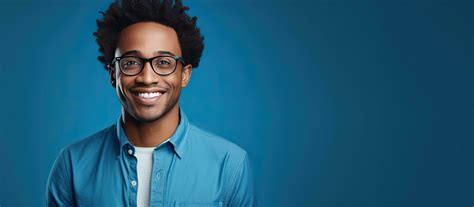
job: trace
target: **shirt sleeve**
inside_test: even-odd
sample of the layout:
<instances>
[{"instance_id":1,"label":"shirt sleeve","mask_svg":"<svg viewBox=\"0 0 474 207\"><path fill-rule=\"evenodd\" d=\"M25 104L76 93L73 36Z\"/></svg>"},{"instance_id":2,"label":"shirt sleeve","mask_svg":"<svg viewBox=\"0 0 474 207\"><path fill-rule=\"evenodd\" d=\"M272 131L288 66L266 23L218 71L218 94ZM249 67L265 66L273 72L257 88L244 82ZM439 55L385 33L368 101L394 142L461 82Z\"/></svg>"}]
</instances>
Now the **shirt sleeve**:
<instances>
[{"instance_id":1,"label":"shirt sleeve","mask_svg":"<svg viewBox=\"0 0 474 207\"><path fill-rule=\"evenodd\" d=\"M75 206L74 202L72 186L72 182L70 174L70 163L66 157L66 151L63 149L55 161L52 168L48 179L46 193L46 206L50 207L63 206Z\"/></svg>"},{"instance_id":2,"label":"shirt sleeve","mask_svg":"<svg viewBox=\"0 0 474 207\"><path fill-rule=\"evenodd\" d=\"M237 172L234 178L234 183L231 187L231 193L229 203L229 207L253 207L257 206L257 202L256 193L254 187L254 181L251 166L248 157L247 153L245 153L244 157L237 170Z\"/></svg>"}]
</instances>

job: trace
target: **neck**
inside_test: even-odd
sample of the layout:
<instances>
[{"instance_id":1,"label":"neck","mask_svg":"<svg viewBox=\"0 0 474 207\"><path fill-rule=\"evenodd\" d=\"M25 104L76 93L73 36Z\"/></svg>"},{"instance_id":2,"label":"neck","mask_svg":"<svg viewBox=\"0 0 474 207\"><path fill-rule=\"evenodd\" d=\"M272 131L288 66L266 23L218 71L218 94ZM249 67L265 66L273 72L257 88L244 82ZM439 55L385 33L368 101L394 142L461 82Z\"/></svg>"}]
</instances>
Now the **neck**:
<instances>
[{"instance_id":1,"label":"neck","mask_svg":"<svg viewBox=\"0 0 474 207\"><path fill-rule=\"evenodd\" d=\"M179 107L177 103L171 110L164 114L158 119L154 121L148 122L143 122L138 121L129 114L122 109L122 118L124 130L128 137L131 144L138 147L155 147L159 145L165 141L173 135L177 128L179 123L180 118L179 111Z\"/></svg>"}]
</instances>

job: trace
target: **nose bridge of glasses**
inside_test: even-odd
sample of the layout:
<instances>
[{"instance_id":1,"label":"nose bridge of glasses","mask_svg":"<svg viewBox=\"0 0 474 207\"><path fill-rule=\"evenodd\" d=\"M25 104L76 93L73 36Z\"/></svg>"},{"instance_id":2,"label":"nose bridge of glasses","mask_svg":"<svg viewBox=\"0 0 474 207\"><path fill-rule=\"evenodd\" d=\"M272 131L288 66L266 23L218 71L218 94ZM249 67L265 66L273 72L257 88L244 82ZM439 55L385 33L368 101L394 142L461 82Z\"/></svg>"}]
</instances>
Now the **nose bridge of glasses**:
<instances>
[{"instance_id":1,"label":"nose bridge of glasses","mask_svg":"<svg viewBox=\"0 0 474 207\"><path fill-rule=\"evenodd\" d=\"M159 76L159 74L155 70L152 64L153 58L147 58L149 59L143 58L142 60L143 62L141 74L138 75L146 75Z\"/></svg>"}]
</instances>

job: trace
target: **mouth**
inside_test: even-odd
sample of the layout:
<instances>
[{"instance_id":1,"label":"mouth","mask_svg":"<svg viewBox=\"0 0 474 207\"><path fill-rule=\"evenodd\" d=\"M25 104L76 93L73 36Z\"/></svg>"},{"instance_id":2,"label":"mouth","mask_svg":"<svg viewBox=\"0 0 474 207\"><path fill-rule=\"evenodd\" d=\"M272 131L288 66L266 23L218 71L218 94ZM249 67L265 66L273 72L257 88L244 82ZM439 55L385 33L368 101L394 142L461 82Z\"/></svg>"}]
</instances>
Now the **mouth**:
<instances>
[{"instance_id":1,"label":"mouth","mask_svg":"<svg viewBox=\"0 0 474 207\"><path fill-rule=\"evenodd\" d=\"M136 92L135 95L145 99L152 99L160 96L163 94L160 92L150 92L152 93L144 92Z\"/></svg>"},{"instance_id":2,"label":"mouth","mask_svg":"<svg viewBox=\"0 0 474 207\"><path fill-rule=\"evenodd\" d=\"M155 89L157 90L138 90L132 91L132 93L137 102L142 104L145 105L151 105L153 104L160 99L161 96L166 93L166 92L167 91Z\"/></svg>"}]
</instances>

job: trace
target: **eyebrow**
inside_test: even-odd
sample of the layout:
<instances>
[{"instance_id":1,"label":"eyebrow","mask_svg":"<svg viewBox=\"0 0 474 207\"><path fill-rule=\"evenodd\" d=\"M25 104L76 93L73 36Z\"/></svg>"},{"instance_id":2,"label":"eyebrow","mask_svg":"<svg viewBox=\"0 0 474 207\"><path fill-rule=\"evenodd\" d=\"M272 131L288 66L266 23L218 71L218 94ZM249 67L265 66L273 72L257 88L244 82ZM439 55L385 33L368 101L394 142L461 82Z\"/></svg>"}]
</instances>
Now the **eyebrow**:
<instances>
[{"instance_id":1,"label":"eyebrow","mask_svg":"<svg viewBox=\"0 0 474 207\"><path fill-rule=\"evenodd\" d=\"M175 54L169 51L156 51L152 54L157 55L169 55L176 56ZM131 55L139 55L140 53L140 51L136 50L130 50L132 51L128 51L122 54L122 56Z\"/></svg>"},{"instance_id":2,"label":"eyebrow","mask_svg":"<svg viewBox=\"0 0 474 207\"><path fill-rule=\"evenodd\" d=\"M165 54L175 56L177 56L175 54L169 51L155 51L154 53L155 55L158 54L156 55Z\"/></svg>"}]
</instances>

